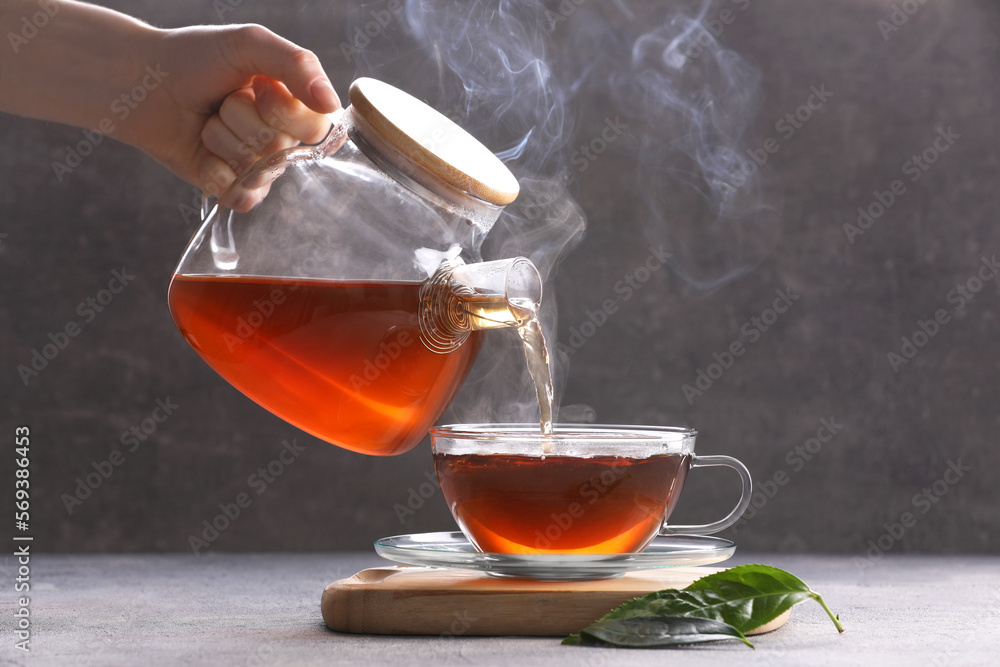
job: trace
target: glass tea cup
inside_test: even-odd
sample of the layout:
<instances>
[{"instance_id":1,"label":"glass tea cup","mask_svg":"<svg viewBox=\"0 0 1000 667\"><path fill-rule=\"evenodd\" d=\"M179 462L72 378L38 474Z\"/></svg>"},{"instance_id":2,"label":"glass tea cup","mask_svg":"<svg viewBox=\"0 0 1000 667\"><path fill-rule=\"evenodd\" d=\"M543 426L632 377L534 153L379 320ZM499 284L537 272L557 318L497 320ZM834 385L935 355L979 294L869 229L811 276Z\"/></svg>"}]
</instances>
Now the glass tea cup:
<instances>
[{"instance_id":1,"label":"glass tea cup","mask_svg":"<svg viewBox=\"0 0 1000 667\"><path fill-rule=\"evenodd\" d=\"M694 454L696 429L646 426L560 424L552 435L542 436L536 424L459 424L431 429L435 470L447 505L463 533L478 550L489 553L536 554L617 554L641 552L657 535L705 535L723 530L737 521L749 504L753 485L748 470L738 459L719 455L706 456ZM678 500L690 468L723 466L735 469L742 481L742 496L734 509L724 519L704 525L668 525L668 520Z\"/></svg>"}]
</instances>

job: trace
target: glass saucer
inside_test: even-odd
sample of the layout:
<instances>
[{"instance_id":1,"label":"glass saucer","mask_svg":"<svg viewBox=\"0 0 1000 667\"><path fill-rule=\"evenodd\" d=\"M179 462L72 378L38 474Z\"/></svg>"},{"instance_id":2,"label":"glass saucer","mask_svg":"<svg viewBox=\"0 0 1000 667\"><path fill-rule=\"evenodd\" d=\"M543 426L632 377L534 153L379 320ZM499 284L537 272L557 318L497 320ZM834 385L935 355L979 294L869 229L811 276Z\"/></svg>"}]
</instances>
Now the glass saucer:
<instances>
[{"instance_id":1,"label":"glass saucer","mask_svg":"<svg viewBox=\"0 0 1000 667\"><path fill-rule=\"evenodd\" d=\"M642 552L623 554L522 554L484 553L477 550L461 532L436 532L395 536L378 539L374 544L376 553L387 560L410 565L449 568L467 568L485 572L491 575L549 580L601 579L619 576L628 571L682 566L705 565L723 561L731 557L737 547L734 542L717 537L686 535L656 537Z\"/></svg>"}]
</instances>

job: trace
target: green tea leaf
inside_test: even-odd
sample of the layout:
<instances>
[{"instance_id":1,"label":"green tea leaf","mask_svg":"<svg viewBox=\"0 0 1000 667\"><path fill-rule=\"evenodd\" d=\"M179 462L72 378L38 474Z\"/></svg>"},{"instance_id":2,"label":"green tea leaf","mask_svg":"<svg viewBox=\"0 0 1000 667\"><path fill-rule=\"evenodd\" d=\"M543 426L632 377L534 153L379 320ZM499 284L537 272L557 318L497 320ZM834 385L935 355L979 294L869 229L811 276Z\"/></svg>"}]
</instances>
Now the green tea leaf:
<instances>
[{"instance_id":1,"label":"green tea leaf","mask_svg":"<svg viewBox=\"0 0 1000 667\"><path fill-rule=\"evenodd\" d=\"M585 645L609 645L621 647L642 648L690 644L731 639L737 639L753 648L753 644L739 631L731 626L714 620L694 617L650 616L612 619L596 622L580 632L580 644Z\"/></svg>"},{"instance_id":2,"label":"green tea leaf","mask_svg":"<svg viewBox=\"0 0 1000 667\"><path fill-rule=\"evenodd\" d=\"M796 577L780 569L764 565L743 565L701 578L683 590L666 589L626 602L600 619L597 623L617 619L661 617L694 617L714 620L731 626L743 634L767 624L795 605L810 599L816 600L828 614L840 633L845 631L838 617L829 608L821 596ZM567 638L563 643L569 645L581 645L582 633Z\"/></svg>"},{"instance_id":3,"label":"green tea leaf","mask_svg":"<svg viewBox=\"0 0 1000 667\"><path fill-rule=\"evenodd\" d=\"M816 599L831 617L839 631L843 632L843 626L827 607L821 597L795 576L780 569L764 565L743 565L701 578L683 590L669 589L652 593L625 603L600 620L654 615L691 616L714 619L729 624L745 633L762 626L778 617L793 606L809 599Z\"/></svg>"},{"instance_id":4,"label":"green tea leaf","mask_svg":"<svg viewBox=\"0 0 1000 667\"><path fill-rule=\"evenodd\" d=\"M826 612L839 632L843 632L844 628L839 619L828 607L820 594L812 590L797 577L781 569L765 565L749 564L700 578L684 590L702 594L719 609L720 620L731 624L745 632L753 630L770 622L792 607L809 599L816 600ZM700 613L696 615L714 618Z\"/></svg>"}]
</instances>

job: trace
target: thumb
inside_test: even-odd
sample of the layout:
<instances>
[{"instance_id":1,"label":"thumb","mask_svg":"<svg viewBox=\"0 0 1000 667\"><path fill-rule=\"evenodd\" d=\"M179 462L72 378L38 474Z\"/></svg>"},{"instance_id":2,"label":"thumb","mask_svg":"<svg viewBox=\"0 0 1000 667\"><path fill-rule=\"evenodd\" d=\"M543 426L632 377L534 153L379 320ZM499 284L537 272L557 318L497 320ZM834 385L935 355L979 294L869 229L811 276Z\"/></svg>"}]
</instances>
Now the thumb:
<instances>
[{"instance_id":1,"label":"thumb","mask_svg":"<svg viewBox=\"0 0 1000 667\"><path fill-rule=\"evenodd\" d=\"M281 37L260 25L247 25L236 29L232 34L229 46L230 64L241 73L250 76L261 74L284 83L291 93L312 110L321 113L331 113L341 107L340 101L321 64L315 54Z\"/></svg>"}]
</instances>

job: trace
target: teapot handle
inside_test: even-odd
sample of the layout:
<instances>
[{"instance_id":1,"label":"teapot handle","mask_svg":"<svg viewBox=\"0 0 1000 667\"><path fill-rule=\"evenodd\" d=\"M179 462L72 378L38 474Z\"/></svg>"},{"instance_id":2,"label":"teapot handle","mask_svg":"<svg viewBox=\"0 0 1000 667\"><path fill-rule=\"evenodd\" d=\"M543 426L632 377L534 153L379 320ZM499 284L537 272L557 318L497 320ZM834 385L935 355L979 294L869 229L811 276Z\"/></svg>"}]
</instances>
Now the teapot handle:
<instances>
[{"instance_id":1,"label":"teapot handle","mask_svg":"<svg viewBox=\"0 0 1000 667\"><path fill-rule=\"evenodd\" d=\"M347 129L345 121L346 115L346 109L342 108L325 115L330 122L330 127L328 131L319 141L312 143L302 143L297 147L316 147L323 146L330 140L342 139L347 133Z\"/></svg>"},{"instance_id":2,"label":"teapot handle","mask_svg":"<svg viewBox=\"0 0 1000 667\"><path fill-rule=\"evenodd\" d=\"M330 129L322 140L314 144L304 144L280 150L260 159L240 174L236 179L218 198L218 204L238 212L246 212L250 210L266 197L272 183L281 176L289 165L301 162L318 160L339 150L347 138L350 127L350 115L347 108L326 115L331 122ZM203 195L202 210L203 222L214 212L207 195Z\"/></svg>"}]
</instances>

